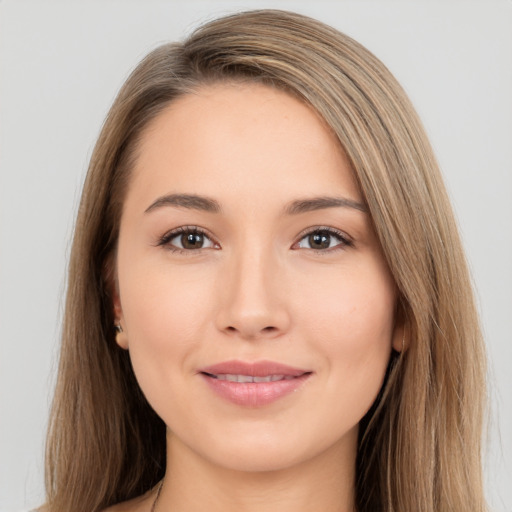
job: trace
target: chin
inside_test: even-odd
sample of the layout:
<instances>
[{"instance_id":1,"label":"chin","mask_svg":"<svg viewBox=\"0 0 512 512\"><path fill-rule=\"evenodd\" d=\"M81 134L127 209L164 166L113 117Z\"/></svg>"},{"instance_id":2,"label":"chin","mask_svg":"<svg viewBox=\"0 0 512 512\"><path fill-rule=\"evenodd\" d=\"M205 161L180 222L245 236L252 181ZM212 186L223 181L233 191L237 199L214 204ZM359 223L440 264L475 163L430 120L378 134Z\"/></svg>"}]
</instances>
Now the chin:
<instances>
[{"instance_id":1,"label":"chin","mask_svg":"<svg viewBox=\"0 0 512 512\"><path fill-rule=\"evenodd\" d=\"M246 448L243 450L237 450L233 453L224 453L217 456L210 456L210 462L227 470L249 473L259 473L283 471L295 466L307 458L305 454L293 453L287 453L282 450L264 450L260 449L256 450L249 450Z\"/></svg>"},{"instance_id":2,"label":"chin","mask_svg":"<svg viewBox=\"0 0 512 512\"><path fill-rule=\"evenodd\" d=\"M227 470L250 473L259 473L283 471L316 461L321 464L334 459L338 460L348 454L355 457L357 442L357 426L340 436L296 436L293 432L288 435L273 435L269 433L262 435L247 435L234 439L235 437L211 439L208 445L203 445L197 453L212 464Z\"/></svg>"}]
</instances>

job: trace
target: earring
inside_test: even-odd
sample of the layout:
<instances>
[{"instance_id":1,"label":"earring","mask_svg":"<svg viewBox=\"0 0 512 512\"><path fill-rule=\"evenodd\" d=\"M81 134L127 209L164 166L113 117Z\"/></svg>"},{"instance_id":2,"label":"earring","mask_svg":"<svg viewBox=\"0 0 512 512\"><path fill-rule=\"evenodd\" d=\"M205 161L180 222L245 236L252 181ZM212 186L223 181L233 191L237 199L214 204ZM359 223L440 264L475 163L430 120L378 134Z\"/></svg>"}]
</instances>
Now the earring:
<instances>
[{"instance_id":1,"label":"earring","mask_svg":"<svg viewBox=\"0 0 512 512\"><path fill-rule=\"evenodd\" d=\"M126 333L125 335L123 329L120 323L116 323L115 325L114 323L115 337L115 342L119 347L123 349L128 350L128 341Z\"/></svg>"}]
</instances>

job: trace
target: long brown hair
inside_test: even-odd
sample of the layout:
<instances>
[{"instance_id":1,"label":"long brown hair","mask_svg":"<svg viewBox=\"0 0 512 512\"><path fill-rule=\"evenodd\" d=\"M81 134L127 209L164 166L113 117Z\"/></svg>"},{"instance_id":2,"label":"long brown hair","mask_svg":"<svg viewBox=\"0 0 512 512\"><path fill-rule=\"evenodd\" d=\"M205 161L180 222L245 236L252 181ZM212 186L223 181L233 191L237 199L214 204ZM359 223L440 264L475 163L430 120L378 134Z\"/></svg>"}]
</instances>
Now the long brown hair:
<instances>
[{"instance_id":1,"label":"long brown hair","mask_svg":"<svg viewBox=\"0 0 512 512\"><path fill-rule=\"evenodd\" d=\"M165 471L165 425L147 403L135 379L127 353L115 345L112 304L109 293L123 200L142 131L171 101L201 85L221 81L257 81L289 92L314 108L338 138L350 161L399 292L398 312L406 329L406 351L390 361L386 382L375 405L361 423L357 462L356 502L359 512L444 512L485 510L482 486L480 445L484 399L485 356L467 267L449 201L433 153L421 125L405 93L385 66L359 43L320 22L289 12L266 10L241 13L218 19L199 28L185 42L163 45L149 54L130 75L110 110L92 156L77 219L70 264L59 373L48 433L46 475L48 512L94 511L144 493L161 479Z\"/></svg>"}]
</instances>

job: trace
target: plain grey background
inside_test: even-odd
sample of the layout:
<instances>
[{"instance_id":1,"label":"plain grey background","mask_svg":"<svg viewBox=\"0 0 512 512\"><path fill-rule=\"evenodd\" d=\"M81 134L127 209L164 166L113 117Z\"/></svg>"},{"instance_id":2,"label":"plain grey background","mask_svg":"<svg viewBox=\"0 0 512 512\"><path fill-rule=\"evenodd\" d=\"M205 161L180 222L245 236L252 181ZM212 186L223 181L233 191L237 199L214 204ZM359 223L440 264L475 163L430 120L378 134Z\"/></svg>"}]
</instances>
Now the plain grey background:
<instances>
[{"instance_id":1,"label":"plain grey background","mask_svg":"<svg viewBox=\"0 0 512 512\"><path fill-rule=\"evenodd\" d=\"M403 0L279 1L166 1L11 1L0 1L0 512L16 511L40 504L43 498L43 458L44 434L54 377L65 283L65 270L75 214L88 159L107 110L124 79L141 57L162 42L179 39L200 23L233 10L268 7L294 10L321 19L357 39L384 61L406 89L421 116L440 161L461 228L475 282L489 352L491 413L486 456L486 483L489 499L495 511L512 511L512 93L512 3L508 0L456 1Z\"/></svg>"}]
</instances>

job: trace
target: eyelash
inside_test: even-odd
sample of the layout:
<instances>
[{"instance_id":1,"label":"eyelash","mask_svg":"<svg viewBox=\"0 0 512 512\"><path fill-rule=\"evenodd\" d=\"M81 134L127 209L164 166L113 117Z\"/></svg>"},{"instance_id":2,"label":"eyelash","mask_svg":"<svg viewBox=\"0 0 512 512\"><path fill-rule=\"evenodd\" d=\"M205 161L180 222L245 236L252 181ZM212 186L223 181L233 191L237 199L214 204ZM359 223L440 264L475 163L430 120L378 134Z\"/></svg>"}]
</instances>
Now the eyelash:
<instances>
[{"instance_id":1,"label":"eyelash","mask_svg":"<svg viewBox=\"0 0 512 512\"><path fill-rule=\"evenodd\" d=\"M324 249L308 249L322 255L330 254L354 246L353 242L349 236L343 232L334 228L325 226L320 226L313 228L309 228L298 235L298 242L294 243L294 246L301 242L305 238L314 234L322 233L337 239L339 243L335 247Z\"/></svg>"},{"instance_id":2,"label":"eyelash","mask_svg":"<svg viewBox=\"0 0 512 512\"><path fill-rule=\"evenodd\" d=\"M188 256L193 255L190 253L197 253L202 252L203 248L193 250L189 249L183 249L178 247L174 247L170 244L171 240L175 238L180 235L187 234L195 234L202 235L206 237L212 241L212 243L216 244L211 236L206 231L202 229L197 226L182 226L171 231L163 235L158 241L157 246L162 246L174 253L182 254L186 254Z\"/></svg>"},{"instance_id":3,"label":"eyelash","mask_svg":"<svg viewBox=\"0 0 512 512\"><path fill-rule=\"evenodd\" d=\"M171 231L163 235L158 241L156 245L164 247L174 253L183 254L190 256L194 253L199 253L208 248L190 249L185 249L177 247L173 247L170 243L175 237L185 234L203 235L211 241L213 245L218 245L211 236L204 230L196 226L182 226ZM353 241L343 232L331 227L321 226L306 230L299 234L298 241L293 244L295 246L305 238L314 234L322 233L335 238L340 242L334 247L325 249L317 249L309 248L309 250L321 255L330 254L353 246Z\"/></svg>"}]
</instances>

